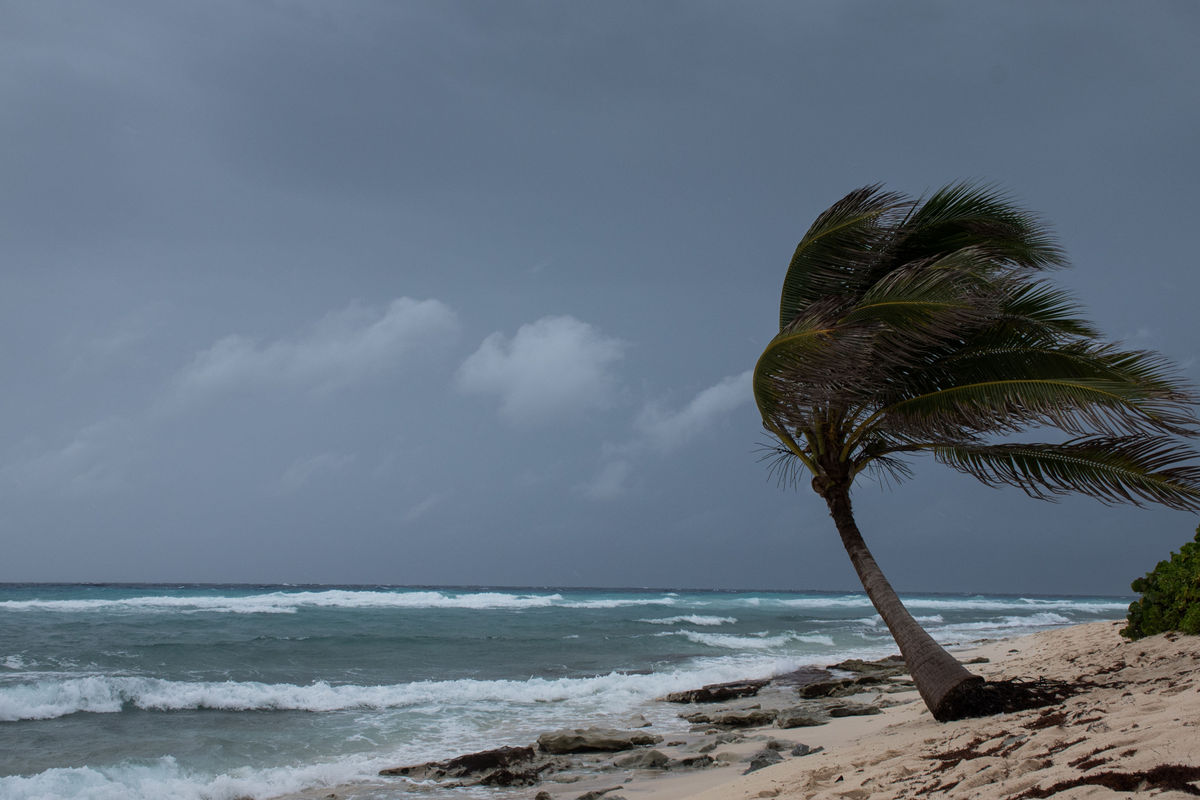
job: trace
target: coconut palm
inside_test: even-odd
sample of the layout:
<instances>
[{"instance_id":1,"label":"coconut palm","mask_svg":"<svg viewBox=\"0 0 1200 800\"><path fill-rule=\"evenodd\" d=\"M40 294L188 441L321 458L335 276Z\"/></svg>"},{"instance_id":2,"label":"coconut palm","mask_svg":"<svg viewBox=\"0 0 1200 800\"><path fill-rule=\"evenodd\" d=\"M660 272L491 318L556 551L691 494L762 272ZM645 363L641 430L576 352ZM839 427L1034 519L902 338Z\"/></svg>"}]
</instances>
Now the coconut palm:
<instances>
[{"instance_id":1,"label":"coconut palm","mask_svg":"<svg viewBox=\"0 0 1200 800\"><path fill-rule=\"evenodd\" d=\"M1195 435L1194 400L1159 355L1108 344L1078 312L1072 298L1040 277L1047 270L1065 265L1064 256L1039 220L990 187L963 183L945 187L920 202L873 186L854 191L819 216L796 249L783 282L778 333L766 347L754 369L753 388L766 430L778 440L776 467L792 478L811 473L811 487L823 498L866 593L895 638L924 702L939 721L978 713L983 682L942 649L907 612L868 549L852 515L850 488L860 473L873 470L887 480L907 477L906 455L925 453L990 485L1013 485L1040 499L1077 491L1105 502L1160 503L1179 510L1200 508L1200 468L1191 463L1196 454L1177 437ZM1016 434L1030 430L1054 440L1039 444L1017 443Z\"/></svg>"}]
</instances>

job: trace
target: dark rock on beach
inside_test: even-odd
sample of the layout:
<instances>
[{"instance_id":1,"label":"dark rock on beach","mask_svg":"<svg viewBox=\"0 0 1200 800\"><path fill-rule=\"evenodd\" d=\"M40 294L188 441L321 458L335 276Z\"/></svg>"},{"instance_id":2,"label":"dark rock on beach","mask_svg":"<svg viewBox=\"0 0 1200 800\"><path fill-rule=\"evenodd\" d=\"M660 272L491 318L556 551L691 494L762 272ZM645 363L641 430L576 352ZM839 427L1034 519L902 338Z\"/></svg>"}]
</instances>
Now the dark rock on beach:
<instances>
[{"instance_id":1,"label":"dark rock on beach","mask_svg":"<svg viewBox=\"0 0 1200 800\"><path fill-rule=\"evenodd\" d=\"M613 763L617 767L625 769L665 769L670 762L670 758L658 750L653 749L648 751L639 752L616 759Z\"/></svg>"},{"instance_id":2,"label":"dark rock on beach","mask_svg":"<svg viewBox=\"0 0 1200 800\"><path fill-rule=\"evenodd\" d=\"M419 765L380 770L380 775L405 777L415 780L454 780L467 781L461 785L512 786L530 785L539 781L541 773L555 766L553 761L539 757L532 747L503 747L461 756L444 761L430 762Z\"/></svg>"},{"instance_id":3,"label":"dark rock on beach","mask_svg":"<svg viewBox=\"0 0 1200 800\"><path fill-rule=\"evenodd\" d=\"M873 676L862 676L853 678L847 678L816 682L799 688L798 692L801 697L808 699L830 697L842 697L867 691L884 683L884 678Z\"/></svg>"},{"instance_id":4,"label":"dark rock on beach","mask_svg":"<svg viewBox=\"0 0 1200 800\"><path fill-rule=\"evenodd\" d=\"M817 682L832 679L832 674L826 669L811 667L802 667L793 671L776 675L770 679L770 684L776 686L791 686L798 687Z\"/></svg>"},{"instance_id":5,"label":"dark rock on beach","mask_svg":"<svg viewBox=\"0 0 1200 800\"><path fill-rule=\"evenodd\" d=\"M749 766L743 774L749 774L749 773L783 761L783 757L776 750L768 749L763 749L754 754L751 758Z\"/></svg>"},{"instance_id":6,"label":"dark rock on beach","mask_svg":"<svg viewBox=\"0 0 1200 800\"><path fill-rule=\"evenodd\" d=\"M714 703L756 695L762 687L768 684L770 680L753 680L707 685L699 689L671 693L662 698L665 702L682 703Z\"/></svg>"},{"instance_id":7,"label":"dark rock on beach","mask_svg":"<svg viewBox=\"0 0 1200 800\"><path fill-rule=\"evenodd\" d=\"M591 727L584 729L570 729L544 733L538 737L537 745L542 752L557 754L584 752L611 752L628 750L638 746L656 744L662 741L662 737L655 734Z\"/></svg>"},{"instance_id":8,"label":"dark rock on beach","mask_svg":"<svg viewBox=\"0 0 1200 800\"><path fill-rule=\"evenodd\" d=\"M828 712L831 717L841 717L873 715L882 713L882 709L878 706L860 703L854 703L848 702L830 706Z\"/></svg>"},{"instance_id":9,"label":"dark rock on beach","mask_svg":"<svg viewBox=\"0 0 1200 800\"><path fill-rule=\"evenodd\" d=\"M739 728L758 727L773 724L778 712L774 709L767 709L756 708L745 709L681 715L686 720L695 724L709 724L729 728Z\"/></svg>"},{"instance_id":10,"label":"dark rock on beach","mask_svg":"<svg viewBox=\"0 0 1200 800\"><path fill-rule=\"evenodd\" d=\"M778 727L786 729L817 726L828 723L828 716L812 708L805 706L798 706L791 708L780 710L775 721Z\"/></svg>"},{"instance_id":11,"label":"dark rock on beach","mask_svg":"<svg viewBox=\"0 0 1200 800\"><path fill-rule=\"evenodd\" d=\"M907 674L907 668L901 656L893 655L874 661L866 661L859 659L850 659L829 666L829 669L836 669L854 673L861 676L870 676L882 679Z\"/></svg>"}]
</instances>

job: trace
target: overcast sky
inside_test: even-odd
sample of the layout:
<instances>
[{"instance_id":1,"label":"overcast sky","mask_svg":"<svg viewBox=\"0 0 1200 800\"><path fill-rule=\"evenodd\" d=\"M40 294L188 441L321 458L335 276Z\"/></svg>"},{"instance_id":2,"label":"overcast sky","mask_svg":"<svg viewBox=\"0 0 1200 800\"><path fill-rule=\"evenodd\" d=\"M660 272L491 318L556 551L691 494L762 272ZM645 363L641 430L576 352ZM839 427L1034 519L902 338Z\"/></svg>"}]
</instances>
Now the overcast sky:
<instances>
[{"instance_id":1,"label":"overcast sky","mask_svg":"<svg viewBox=\"0 0 1200 800\"><path fill-rule=\"evenodd\" d=\"M996 182L1052 223L1075 266L1061 276L1109 336L1166 353L1193 383L1200 377L1196 232L1200 170L1200 5L1193 2L446 2L64 2L0 2L0 581L223 581L845 589L858 586L821 500L809 491L778 489L758 460L762 433L748 372L776 329L778 291L793 248L815 216L850 190L875 181L914 195L965 177ZM900 590L1116 593L1193 535L1195 514L1107 507L1086 498L1051 504L983 486L934 463L918 463L914 480L890 489L865 480L854 494L860 527Z\"/></svg>"}]
</instances>

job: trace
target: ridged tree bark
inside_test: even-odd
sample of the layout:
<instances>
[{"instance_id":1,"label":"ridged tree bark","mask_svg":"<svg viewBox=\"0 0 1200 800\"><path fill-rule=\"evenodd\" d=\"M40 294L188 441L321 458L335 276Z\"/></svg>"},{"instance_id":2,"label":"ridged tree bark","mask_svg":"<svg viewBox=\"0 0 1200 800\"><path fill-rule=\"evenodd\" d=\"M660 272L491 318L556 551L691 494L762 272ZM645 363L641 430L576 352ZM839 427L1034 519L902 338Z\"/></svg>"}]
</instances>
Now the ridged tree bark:
<instances>
[{"instance_id":1,"label":"ridged tree bark","mask_svg":"<svg viewBox=\"0 0 1200 800\"><path fill-rule=\"evenodd\" d=\"M825 500L849 558L866 593L897 643L909 672L922 698L936 720L945 721L955 718L959 703L968 695L971 688L983 683L983 679L971 673L933 639L916 621L901 601L869 550L854 520L848 488L814 480L814 488Z\"/></svg>"}]
</instances>

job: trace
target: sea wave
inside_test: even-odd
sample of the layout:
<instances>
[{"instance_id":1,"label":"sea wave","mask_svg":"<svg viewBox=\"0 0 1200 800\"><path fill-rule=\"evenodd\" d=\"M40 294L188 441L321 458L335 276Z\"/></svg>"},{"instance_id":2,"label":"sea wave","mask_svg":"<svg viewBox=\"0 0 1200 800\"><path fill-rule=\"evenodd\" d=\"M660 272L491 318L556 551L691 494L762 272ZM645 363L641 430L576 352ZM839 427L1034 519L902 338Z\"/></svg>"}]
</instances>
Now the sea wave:
<instances>
[{"instance_id":1,"label":"sea wave","mask_svg":"<svg viewBox=\"0 0 1200 800\"><path fill-rule=\"evenodd\" d=\"M1011 629L1020 630L1053 627L1071 624L1073 620L1053 612L1040 612L1035 614L1025 615L1007 615L995 619L970 622L953 623L931 628L931 632L935 634L940 633L984 631L1007 631Z\"/></svg>"},{"instance_id":2,"label":"sea wave","mask_svg":"<svg viewBox=\"0 0 1200 800\"><path fill-rule=\"evenodd\" d=\"M607 598L594 600L561 602L554 604L563 608L574 609L611 609L629 607L654 606L675 606L680 604L676 596L664 596L657 598Z\"/></svg>"},{"instance_id":3,"label":"sea wave","mask_svg":"<svg viewBox=\"0 0 1200 800\"><path fill-rule=\"evenodd\" d=\"M733 617L725 617L698 615L682 615L670 617L651 619L638 619L637 622L666 625L681 624L686 623L701 626L716 626L737 623L737 619Z\"/></svg>"},{"instance_id":4,"label":"sea wave","mask_svg":"<svg viewBox=\"0 0 1200 800\"><path fill-rule=\"evenodd\" d=\"M46 800L50 798L85 798L89 800L157 800L168 797L177 800L233 800L246 797L277 796L319 787L336 787L377 773L380 768L395 764L377 758L353 757L329 763L305 764L263 769L239 768L223 774L203 774L180 766L174 758L167 756L149 764L125 764L103 767L53 768L38 774L26 776L16 775L0 777L0 796L8 800Z\"/></svg>"},{"instance_id":5,"label":"sea wave","mask_svg":"<svg viewBox=\"0 0 1200 800\"><path fill-rule=\"evenodd\" d=\"M628 596L604 596L579 599L576 594L473 591L328 589L317 591L275 591L241 595L149 595L120 598L34 599L0 601L0 611L229 613L244 614L290 614L304 608L488 609L518 610L527 608L610 609L629 607L668 607L703 609L711 613L696 616L712 616L715 609L770 608L824 610L871 608L870 601L863 594L792 596L750 595L683 595L669 593ZM917 596L902 598L911 610L977 612L995 611L1016 613L1032 610L1054 610L1087 615L1109 615L1126 610L1127 603L1107 599L1067 598L926 597Z\"/></svg>"},{"instance_id":6,"label":"sea wave","mask_svg":"<svg viewBox=\"0 0 1200 800\"><path fill-rule=\"evenodd\" d=\"M436 591L382 591L327 590L312 592L274 592L241 596L184 596L162 595L113 599L13 600L0 602L0 610L17 611L98 612L126 611L149 612L199 612L256 614L263 613L293 613L304 608L495 609L539 608L564 604L562 594L520 594L493 592L480 592L459 594Z\"/></svg>"},{"instance_id":7,"label":"sea wave","mask_svg":"<svg viewBox=\"0 0 1200 800\"><path fill-rule=\"evenodd\" d=\"M748 650L765 650L782 648L794 642L800 642L831 647L835 644L831 637L819 634L802 634L792 631L772 636L765 632L743 635L701 633L689 630L680 630L657 635L662 636L680 636L698 644L714 647L743 651Z\"/></svg>"},{"instance_id":8,"label":"sea wave","mask_svg":"<svg viewBox=\"0 0 1200 800\"><path fill-rule=\"evenodd\" d=\"M626 708L668 692L726 680L767 676L799 666L793 658L711 658L686 668L646 674L616 672L592 677L548 679L422 681L388 685L332 684L320 681L305 685L252 682L193 682L134 676L97 675L0 686L0 721L51 719L77 713L115 713L130 709L159 712L202 710L243 711L301 711L324 712L355 709L374 710L405 708L495 707L593 700L608 708ZM770 648L772 638L760 638L757 645L739 645L738 650Z\"/></svg>"},{"instance_id":9,"label":"sea wave","mask_svg":"<svg viewBox=\"0 0 1200 800\"><path fill-rule=\"evenodd\" d=\"M922 596L902 596L902 601L909 610L957 611L962 612L1057 610L1086 614L1109 615L1115 611L1124 611L1129 603L1107 599L1067 598L987 597L983 596L954 597L950 596L928 597ZM766 597L758 596L740 597L730 602L735 605L754 607L779 607L815 610L873 608L870 600L863 594L847 594L843 595L787 597Z\"/></svg>"}]
</instances>

